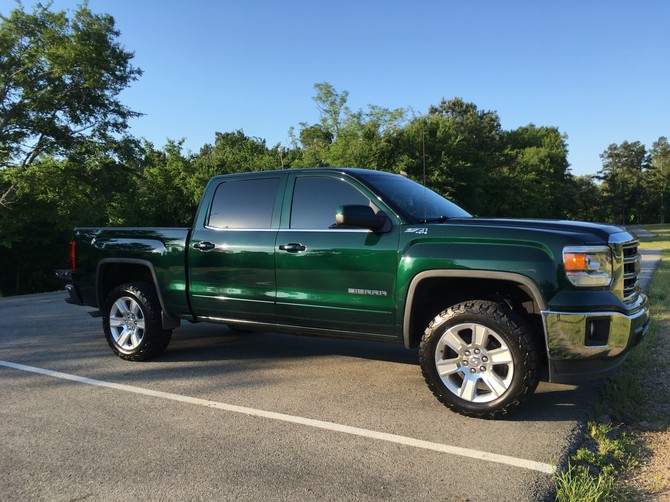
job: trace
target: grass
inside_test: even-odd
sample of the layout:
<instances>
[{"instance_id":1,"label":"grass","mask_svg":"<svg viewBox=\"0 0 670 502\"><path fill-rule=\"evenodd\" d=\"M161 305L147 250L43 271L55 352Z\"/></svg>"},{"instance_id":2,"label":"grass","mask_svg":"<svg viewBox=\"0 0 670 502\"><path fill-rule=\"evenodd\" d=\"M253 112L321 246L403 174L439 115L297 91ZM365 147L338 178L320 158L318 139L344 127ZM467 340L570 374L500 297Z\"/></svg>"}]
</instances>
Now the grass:
<instances>
[{"instance_id":1,"label":"grass","mask_svg":"<svg viewBox=\"0 0 670 502\"><path fill-rule=\"evenodd\" d=\"M557 488L557 501L563 502L584 501L625 501L634 500L638 494L637 490L621 482L619 478L639 466L640 443L635 435L625 431L623 427L615 427L610 422L588 421L584 443L571 458L567 470L556 475L555 480Z\"/></svg>"},{"instance_id":2,"label":"grass","mask_svg":"<svg viewBox=\"0 0 670 502\"><path fill-rule=\"evenodd\" d=\"M585 437L585 443L572 457L567 470L557 475L555 479L557 487L557 501L563 502L584 501L601 501L632 500L635 491L619 484L618 479L619 475L638 466L635 453L636 449L636 441L625 432L618 431L611 424L592 421L587 424L587 433Z\"/></svg>"},{"instance_id":3,"label":"grass","mask_svg":"<svg viewBox=\"0 0 670 502\"><path fill-rule=\"evenodd\" d=\"M557 474L554 479L557 501L609 501L641 499L647 493L666 488L662 480L644 490L633 485L631 480L642 459L651 454L640 430L670 431L670 418L662 404L670 401L670 393L667 386L655 385L654 378L667 378L668 358L663 356L662 343L670 327L670 225L651 225L644 228L655 236L641 239L641 249L661 249L662 262L657 267L650 289L650 300L652 307L652 317L650 329L646 338L628 357L623 371L608 380L603 389L601 397L591 412L593 418L588 423L583 443L569 461L567 469ZM665 367L665 377L661 372Z\"/></svg>"}]
</instances>

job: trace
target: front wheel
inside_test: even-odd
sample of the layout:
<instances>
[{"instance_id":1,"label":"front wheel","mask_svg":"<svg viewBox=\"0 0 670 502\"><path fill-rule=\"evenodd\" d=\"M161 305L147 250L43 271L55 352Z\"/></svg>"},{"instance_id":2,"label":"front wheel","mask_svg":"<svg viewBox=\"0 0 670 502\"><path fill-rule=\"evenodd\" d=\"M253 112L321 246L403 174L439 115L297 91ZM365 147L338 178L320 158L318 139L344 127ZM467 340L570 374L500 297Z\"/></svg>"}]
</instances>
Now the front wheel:
<instances>
[{"instance_id":1,"label":"front wheel","mask_svg":"<svg viewBox=\"0 0 670 502\"><path fill-rule=\"evenodd\" d=\"M109 345L116 354L123 359L137 361L145 360L155 356L164 351L170 342L172 331L163 329L160 312L160 303L153 285L149 283L131 283L121 285L111 291L105 302L103 309L103 327L106 339Z\"/></svg>"},{"instance_id":2,"label":"front wheel","mask_svg":"<svg viewBox=\"0 0 670 502\"><path fill-rule=\"evenodd\" d=\"M487 301L471 301L452 306L435 317L426 329L420 345L420 363L425 380L437 398L449 408L463 415L484 418L498 418L507 414L517 407L533 393L539 381L538 371L540 358L534 340L526 323L505 305Z\"/></svg>"}]
</instances>

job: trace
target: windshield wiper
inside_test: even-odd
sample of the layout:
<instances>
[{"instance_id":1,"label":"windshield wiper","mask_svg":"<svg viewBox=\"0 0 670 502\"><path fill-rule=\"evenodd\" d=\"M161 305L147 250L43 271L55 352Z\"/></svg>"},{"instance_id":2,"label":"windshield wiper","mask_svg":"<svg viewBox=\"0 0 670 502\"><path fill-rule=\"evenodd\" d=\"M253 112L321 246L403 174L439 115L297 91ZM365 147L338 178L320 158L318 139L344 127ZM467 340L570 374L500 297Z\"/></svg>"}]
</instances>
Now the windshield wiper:
<instances>
[{"instance_id":1,"label":"windshield wiper","mask_svg":"<svg viewBox=\"0 0 670 502\"><path fill-rule=\"evenodd\" d=\"M419 222L423 224L428 223L443 223L450 219L448 216L442 216L431 218L427 218L419 220Z\"/></svg>"}]
</instances>

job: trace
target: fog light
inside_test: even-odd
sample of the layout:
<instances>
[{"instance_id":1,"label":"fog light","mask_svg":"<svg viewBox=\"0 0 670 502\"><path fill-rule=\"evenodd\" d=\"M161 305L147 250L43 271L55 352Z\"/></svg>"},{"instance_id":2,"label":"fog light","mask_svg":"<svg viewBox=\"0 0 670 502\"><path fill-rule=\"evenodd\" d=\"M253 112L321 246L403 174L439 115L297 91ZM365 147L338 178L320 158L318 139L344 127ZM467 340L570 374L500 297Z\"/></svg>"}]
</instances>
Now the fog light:
<instances>
[{"instance_id":1,"label":"fog light","mask_svg":"<svg viewBox=\"0 0 670 502\"><path fill-rule=\"evenodd\" d=\"M587 347L591 347L604 346L608 345L611 318L607 317L601 318L589 318L586 323L585 343L583 344Z\"/></svg>"}]
</instances>

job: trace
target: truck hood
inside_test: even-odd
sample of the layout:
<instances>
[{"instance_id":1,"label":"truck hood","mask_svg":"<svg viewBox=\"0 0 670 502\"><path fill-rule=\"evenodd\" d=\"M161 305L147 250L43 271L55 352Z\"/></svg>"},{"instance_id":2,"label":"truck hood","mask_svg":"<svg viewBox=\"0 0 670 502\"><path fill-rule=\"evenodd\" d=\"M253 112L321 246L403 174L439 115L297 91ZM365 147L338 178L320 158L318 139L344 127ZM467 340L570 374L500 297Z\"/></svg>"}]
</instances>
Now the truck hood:
<instances>
[{"instance_id":1,"label":"truck hood","mask_svg":"<svg viewBox=\"0 0 670 502\"><path fill-rule=\"evenodd\" d=\"M610 225L576 221L558 220L508 219L488 218L472 217L474 218L454 218L435 226L450 225L461 225L471 227L479 227L500 229L540 231L555 233L573 237L585 243L597 243L610 242L613 234L625 234L616 237L615 240L620 241L632 240L637 236L621 227Z\"/></svg>"}]
</instances>

